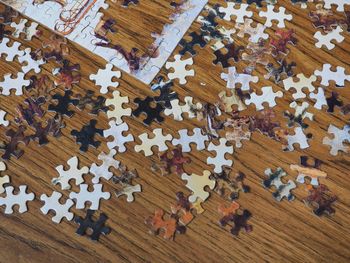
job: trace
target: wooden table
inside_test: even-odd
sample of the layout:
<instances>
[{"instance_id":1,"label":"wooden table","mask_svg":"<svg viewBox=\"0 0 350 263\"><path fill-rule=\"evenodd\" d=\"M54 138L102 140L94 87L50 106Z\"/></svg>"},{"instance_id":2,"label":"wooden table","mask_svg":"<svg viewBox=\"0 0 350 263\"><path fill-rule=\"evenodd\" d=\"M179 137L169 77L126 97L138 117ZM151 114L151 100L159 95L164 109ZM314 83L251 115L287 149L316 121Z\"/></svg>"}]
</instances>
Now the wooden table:
<instances>
[{"instance_id":1,"label":"wooden table","mask_svg":"<svg viewBox=\"0 0 350 263\"><path fill-rule=\"evenodd\" d=\"M102 237L98 243L76 234L77 224L63 220L61 224L51 222L52 213L45 217L39 210L43 203L38 199L42 193L50 195L53 190L58 191L68 198L69 191L61 191L59 187L51 185L51 179L58 176L55 168L75 155L79 157L81 166L89 166L94 162L98 162L97 156L102 151L107 152L106 140L101 138L102 144L98 149L89 148L87 153L79 152L79 147L70 133L72 129L79 129L92 118L98 118L98 128L108 129L108 117L101 112L97 117L72 107L77 113L71 118L64 118L66 125L60 138L49 137L50 143L40 147L37 142L30 142L27 147L20 146L26 153L19 159L13 158L6 162L11 182L15 187L24 184L36 195L36 199L28 204L28 212L23 214L16 212L10 215L0 214L0 262L199 262L260 262L264 261L273 262L348 262L350 257L350 203L349 154L341 153L334 157L329 154L329 148L321 143L331 123L342 128L350 118L341 114L338 107L334 113L327 113L326 109L318 110L311 107L309 111L314 114L314 121L306 121L309 125L307 131L313 134L309 148L301 151L297 146L293 152L282 152L280 143L257 132L228 158L234 161L233 172L241 171L246 174L246 182L251 188L251 193L241 194L238 203L254 215L250 221L253 226L252 233L241 232L237 238L230 235L229 228L221 228L218 223L220 216L216 208L225 201L215 193L203 205L205 212L197 216L189 225L185 235L176 235L175 241L168 241L159 236L150 235L144 221L157 207L169 212L177 191L189 193L180 177L174 174L162 176L151 171L152 161L158 161L157 153L149 158L133 150L136 143L140 143L137 135L160 127L165 132L175 136L178 129L190 129L204 124L187 118L181 123L168 116L162 124L153 123L147 127L142 122L142 118L127 117L123 119L128 123L136 141L127 145L127 152L117 155L117 159L132 169L137 169L140 177L134 181L142 185L143 192L135 195L136 201L128 204L124 197L117 199L113 193L118 186L110 181L103 181L105 191L112 191L112 199L101 202L100 210L108 215L107 225L112 229L111 234ZM281 167L287 171L289 179L296 178L297 174L289 169L290 164L298 164L301 155L322 159L321 169L329 175L322 180L339 198L335 205L336 213L331 217L316 217L303 201L307 193L304 185L299 185L295 191L296 200L278 202L273 199L271 192L262 186L265 169ZM350 35L344 34L346 39L333 50L317 49L312 35L316 32L308 15L309 10L315 10L314 4L307 9L292 5L287 1L281 1L293 16L293 22L286 22L287 28L295 29L298 42L296 46L289 45L290 51L288 60L297 62L296 73L303 73L308 76L325 63L345 67L349 74L350 46ZM161 29L168 11L158 12L149 9L143 0L140 5L121 10L119 4L109 2L112 7L107 14L119 11L122 15L117 20L118 33L113 38L129 49L136 46L142 51L152 40L150 33ZM214 103L218 101L217 93L225 89L225 82L219 77L224 68L211 62L216 58L208 44L194 59L195 77L190 77L186 85L175 84L174 89L182 100L186 96L193 96L195 101ZM98 88L89 80L89 75L104 67L105 61L69 41L70 54L68 58L71 62L80 64L82 77L80 83L73 88L74 94L84 94L84 90L91 89L98 92ZM135 97L155 96L150 88L124 73L118 90L132 101ZM205 163L207 156L214 156L211 152L194 150L188 155L193 163L185 165L185 172L202 174L203 169L213 169ZM1 108L7 111L11 126L15 127L16 105L23 102L25 96L1 96ZM285 127L287 119L282 115L292 100L291 92L286 92L283 99L277 99L276 111L278 120ZM266 72L262 65L253 73L261 78L258 84L251 84L254 89L272 85L274 89L284 91L282 84L277 85L271 80L265 80L263 76ZM53 33L41 26L44 35L31 41L19 40L23 47L39 48ZM6 62L2 57L0 71L1 78L6 73L16 73L21 69L18 61ZM326 90L327 95L336 90L345 104L350 102L349 81L344 88L336 88L333 82ZM58 66L53 60L44 65L42 73L52 77L51 69ZM127 29L140 29L141 36L127 36ZM217 19L221 24L231 29L235 23ZM234 64L241 73L247 63L243 61ZM248 40L234 37L236 43L246 45ZM265 21L258 16L254 5L254 20L261 22ZM4 141L6 128L1 126L0 138ZM86 211L73 209L74 214L83 216ZM198 30L200 25L195 22L190 31ZM252 104L246 112L254 114L255 108ZM85 182L91 183L91 175L86 175ZM78 187L73 184L72 190L77 191ZM163 67L161 75L167 74ZM314 86L319 87L320 78ZM273 37L273 30L267 30ZM27 78L36 73L30 72ZM136 108L131 102L129 107ZM46 118L54 114L47 113ZM218 1L210 1L212 5ZM306 99L312 105L313 101Z\"/></svg>"}]
</instances>

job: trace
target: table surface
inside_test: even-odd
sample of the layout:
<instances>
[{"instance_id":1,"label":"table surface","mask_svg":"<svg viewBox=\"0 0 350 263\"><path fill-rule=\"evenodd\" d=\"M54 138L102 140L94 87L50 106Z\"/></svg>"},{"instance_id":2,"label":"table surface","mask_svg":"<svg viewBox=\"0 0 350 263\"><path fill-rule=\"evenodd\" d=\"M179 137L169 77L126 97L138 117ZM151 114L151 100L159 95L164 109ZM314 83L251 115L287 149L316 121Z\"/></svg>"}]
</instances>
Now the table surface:
<instances>
[{"instance_id":1,"label":"table surface","mask_svg":"<svg viewBox=\"0 0 350 263\"><path fill-rule=\"evenodd\" d=\"M226 202L214 192L203 205L205 212L197 216L188 226L186 234L176 236L174 241L169 241L149 233L143 221L159 207L169 212L177 191L189 193L180 177L174 174L162 176L151 171L152 161L158 161L157 149L154 156L148 157L134 151L134 146L140 142L138 135L160 127L165 132L175 136L178 129L191 129L204 124L186 117L184 121L179 122L168 116L163 123L153 123L149 126L143 125L142 118L124 117L136 141L127 145L128 151L117 155L117 159L132 169L136 169L140 176L134 181L142 185L143 190L132 203L126 202L125 196L117 199L113 194L110 200L101 202L100 210L108 216L107 224L112 230L111 234L101 237L99 243L75 234L77 225L64 219L60 225L51 222L52 212L46 216L40 212L41 202L38 197L43 193L50 195L53 189L68 197L70 191L61 191L59 187L51 185L51 179L57 176L55 167L64 163L73 156L79 156L81 166L89 166L94 162L98 162L97 156L102 151L107 152L106 139L100 138L102 144L98 149L90 148L87 153L81 153L78 145L70 134L72 129L79 129L92 118L98 118L97 128L108 129L108 120L106 114L100 113L97 117L73 108L77 113L71 118L64 118L66 125L60 138L49 137L50 142L43 147L32 141L27 147L20 146L25 152L21 159L12 158L6 162L13 186L28 185L29 190L35 193L37 198L28 204L28 212L21 214L17 212L10 215L0 214L0 262L138 262L214 262L219 260L224 262L259 261L347 262L350 257L350 184L349 173L350 155L342 153L334 157L330 155L328 146L321 144L330 123L342 128L350 118L342 114L338 108L332 113L310 107L310 112L314 113L314 121L305 120L309 127L306 131L313 134L309 148L301 151L297 145L293 152L283 152L280 143L257 132L228 158L234 161L233 173L240 171L246 174L246 182L251 188L251 192L241 194L238 203L253 214L250 223L254 226L251 233L241 232L238 237L233 237L227 228L220 227L218 223L220 216L218 206ZM327 179L320 179L339 197L333 208L337 209L334 216L317 217L303 201L307 194L305 186L300 184L295 191L296 200L278 202L273 199L271 192L262 186L265 168L282 167L289 174L289 178L296 178L297 174L289 168L290 164L298 164L301 154L322 160L322 170L328 174ZM313 35L316 31L308 15L309 10L316 9L312 3L307 10L292 5L287 1L281 1L293 16L293 22L286 22L286 27L295 29L298 42L296 46L289 45L290 51L288 60L297 62L295 72L310 75L325 63L345 67L349 74L350 48L350 35L344 34L346 39L332 50L316 49ZM166 12L155 12L147 7L147 1L140 1L140 6L132 6L128 9L120 9L119 4L111 4L110 14L116 9L123 10L123 18L117 19L118 33L113 37L129 48L136 46L143 52L145 46L153 41L149 32L161 30L160 23L167 23ZM211 62L216 58L208 44L204 49L197 49L198 53L194 58L195 77L189 77L187 85L180 85L175 81L174 89L182 100L186 96L194 97L195 101L215 103L219 100L216 94L225 89L225 82L219 77L224 68ZM82 77L80 83L73 88L74 94L83 94L85 89L99 90L89 79L89 75L104 67L105 61L69 41L68 46L70 50L69 61L80 64ZM137 97L155 96L148 86L123 73L118 90L132 101ZM193 161L185 166L185 172L201 174L204 169L213 169L206 164L206 158L214 153L194 150L187 155ZM15 128L16 105L22 103L25 97L12 95L7 97L1 96L1 108L7 111L11 126ZM263 77L266 71L260 64L254 74L260 77L259 84L251 84L254 89L265 86L273 86L274 90L284 91L283 86ZM277 99L277 105L274 109L280 122L286 126L286 119L283 114L292 100L290 91L281 99ZM43 41L48 39L53 33L41 26L42 36L26 42L23 37L14 40L22 43L23 47L40 48ZM19 61L10 62L0 59L0 78L6 73L17 73L20 69ZM326 89L327 95L336 90L345 104L350 102L349 81L344 88L336 88L334 82ZM53 60L44 65L42 73L52 77L51 70L58 65ZM128 29L148 29L139 36L127 37ZM119 187L110 181L103 181L104 189L112 192ZM240 72L248 65L242 61L234 64ZM219 23L230 29L234 23L217 19ZM247 36L243 39L235 37L235 42L244 45L248 43ZM1 126L0 140L7 140L4 135L6 128ZM253 6L255 21L264 22L257 15L257 9ZM71 209L77 215L84 216L84 210ZM252 104L246 112L254 114L256 109ZM198 30L200 25L195 22L190 31ZM276 25L266 31L273 36ZM91 183L91 175L85 175L85 181ZM314 86L321 85L319 77ZM159 74L166 75L164 67ZM72 190L76 191L78 187L72 184ZM128 107L136 108L131 102ZM27 78L36 73L30 72ZM306 99L313 106L313 101ZM111 97L111 91L106 97Z\"/></svg>"}]
</instances>

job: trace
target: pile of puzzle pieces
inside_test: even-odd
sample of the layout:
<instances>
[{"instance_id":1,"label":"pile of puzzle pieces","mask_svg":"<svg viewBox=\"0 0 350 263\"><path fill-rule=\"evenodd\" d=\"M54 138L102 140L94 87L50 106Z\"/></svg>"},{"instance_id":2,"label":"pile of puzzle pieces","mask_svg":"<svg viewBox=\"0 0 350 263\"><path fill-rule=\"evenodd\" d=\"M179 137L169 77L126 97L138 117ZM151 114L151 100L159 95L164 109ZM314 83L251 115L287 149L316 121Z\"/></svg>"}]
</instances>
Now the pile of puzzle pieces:
<instances>
[{"instance_id":1,"label":"pile of puzzle pieces","mask_svg":"<svg viewBox=\"0 0 350 263\"><path fill-rule=\"evenodd\" d=\"M244 181L249 175L241 172L233 173L233 155L249 141L254 133L259 133L281 144L281 154L293 152L298 144L300 150L308 149L314 137L309 126L317 117L313 112L324 111L343 120L343 127L329 123L328 134L318 143L329 149L329 154L335 158L349 153L350 125L345 120L350 112L350 103L346 103L338 90L349 89L350 73L343 67L323 62L322 68L315 68L310 76L296 70L298 64L291 59L292 50L297 50L299 33L289 27L294 17L283 6L283 1L248 0L244 1L228 1L222 4L207 5L197 19L198 30L189 32L180 42L171 59L164 66L164 74L159 74L149 87L155 96L137 97L131 102L128 96L123 96L123 88L119 83L123 74L110 63L95 72L90 72L89 79L93 88L81 94L75 91L82 78L81 65L72 63L69 59L70 52L65 38L54 35L42 43L42 47L34 50L22 43L42 36L41 25L23 18L18 24L14 22L19 14L7 5L0 11L0 49L1 61L16 62L21 68L16 74L10 73L0 77L0 99L4 100L9 96L22 96L23 103L15 106L11 114L4 111L0 100L0 125L6 139L0 142L1 157L0 168L0 206L5 206L4 214L14 214L13 206L18 206L18 213L27 212L27 203L38 197L43 203L40 211L45 215L52 209L56 214L51 220L58 224L64 218L68 221L74 220L78 225L76 233L83 235L92 230L89 235L92 240L98 240L101 234L109 234L111 230L106 224L107 215L101 212L98 219L94 219L94 212L100 209L100 203L113 198L110 192L103 190L106 180L117 184L114 198L126 196L126 202L133 202L143 189L139 183L134 183L139 177L138 172L125 166L117 157L131 150L152 160L151 170L156 175L177 175L184 181L184 185L191 193L187 196L181 190L174 194L176 199L167 212L159 208L144 221L152 234L160 234L167 239L173 239L176 234L183 234L193 219L204 212L203 204L215 193L222 197L223 202L218 208L218 224L223 227L230 226L230 231L233 236L239 235L240 231L251 232L253 228L249 221L253 215L249 210L241 206L238 201L241 193L249 193L251 189ZM105 138L109 152L102 152L97 156L101 163L93 163L88 166L79 167L79 152L67 160L68 170L62 165L56 167L57 174L50 180L54 189L50 195L31 192L31 187L26 185L12 186L10 176L6 175L6 168L11 158L21 158L29 144L44 145L59 139L65 129L79 146L80 154L101 146ZM272 191L273 198L278 202L298 200L293 193L296 188L304 187L306 191L302 200L318 216L335 214L334 204L338 197L327 186L327 173L321 170L322 160L302 154L299 163L291 163L289 168L297 177L290 176L280 167L267 168L261 175L261 185ZM315 27L314 46L330 52L350 34L350 12L345 10L350 4L345 1L326 0L316 4L308 0L292 1L297 7L310 9L310 20ZM185 87L190 79L196 78L194 58L208 45L215 58L211 63L213 67L221 67L222 72L219 78L226 83L220 90L215 103L210 103L191 96L182 97L175 91L177 86ZM153 128L153 124L161 124L165 127L170 118L179 123L190 119L201 124L191 130L181 129L170 134L165 132L163 128ZM205 152L207 156L204 161L202 173L187 174L186 167L192 162L189 152ZM76 117L82 111L87 111L92 118L79 129L66 127L65 120ZM286 125L276 121L277 113L272 109L286 97L291 98L288 110L283 111ZM152 136L147 132L136 134L130 128L129 119L135 119L144 124L145 130L152 129ZM107 116L109 128L103 130L98 117L103 114ZM87 211L84 218L75 215L70 211L73 207ZM126 8L131 8L143 1L125 1L121 4ZM47 74L41 69L49 64L55 66L51 73ZM272 81L270 86L261 86L262 79ZM71 191L72 182L80 188L79 192ZM92 182L88 183L85 178L86 173L92 175ZM237 66L241 62L247 66L241 72ZM231 28L221 26L221 21L229 22ZM187 1L181 1L172 5L184 5ZM239 40L247 40L247 45L241 45ZM330 8L337 5L336 14ZM68 196L62 204L63 193ZM259 17L259 22L254 22L253 17ZM203 89L211 89L203 83ZM260 75L261 66L265 73Z\"/></svg>"}]
</instances>

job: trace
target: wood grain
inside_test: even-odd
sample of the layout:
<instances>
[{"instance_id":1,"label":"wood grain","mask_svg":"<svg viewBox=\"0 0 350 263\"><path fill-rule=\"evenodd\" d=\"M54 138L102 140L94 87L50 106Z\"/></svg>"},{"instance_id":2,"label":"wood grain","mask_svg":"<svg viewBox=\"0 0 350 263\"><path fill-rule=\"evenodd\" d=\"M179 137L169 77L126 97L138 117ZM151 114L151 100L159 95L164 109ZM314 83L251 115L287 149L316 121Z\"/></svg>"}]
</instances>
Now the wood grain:
<instances>
[{"instance_id":1,"label":"wood grain","mask_svg":"<svg viewBox=\"0 0 350 263\"><path fill-rule=\"evenodd\" d=\"M187 118L182 122L177 122L167 116L164 123L144 126L140 118L125 118L137 142L127 144L128 151L116 157L129 167L137 169L140 175L136 182L142 184L143 192L136 195L136 201L128 204L124 198L118 199L113 195L110 201L102 201L100 209L109 216L108 226L112 228L112 233L101 238L100 242L92 242L88 239L75 234L77 224L64 220L58 226L51 221L52 214L45 216L39 210L43 203L38 198L42 193L49 194L60 189L51 185L51 179L57 176L55 167L66 162L70 157L77 155L84 166L96 161L99 152L108 150L104 139L101 147L82 153L70 134L71 129L79 129L94 117L85 112L77 112L71 119L65 118L66 126L60 139L50 138L50 144L40 147L37 142L31 142L25 149L25 154L19 159L12 158L7 163L9 175L14 186L25 184L36 194L37 199L29 204L29 212L22 214L0 215L0 262L219 262L348 262L350 258L350 185L349 172L350 158L347 153L332 157L327 146L321 144L330 123L342 128L350 116L343 116L338 109L332 114L311 108L311 112L315 114L315 121L306 121L310 126L307 131L313 134L309 149L282 152L281 144L255 132L250 141L244 141L242 148L229 157L234 161L234 172L241 171L247 175L247 183L251 188L251 193L241 195L239 203L254 214L251 220L254 230L250 234L242 233L234 239L227 230L218 226L219 214L216 207L224 201L214 193L204 205L205 213L197 216L189 226L186 235L177 235L173 242L149 234L144 219L153 213L156 208L163 208L168 212L178 190L188 193L183 181L174 174L165 177L152 173L150 168L152 160L157 160L156 154L149 159L133 151L134 145L140 142L137 136L144 132L150 132L158 126L175 137L179 129L191 129L204 124ZM266 168L283 167L288 173L290 178L295 178L297 174L289 169L289 165L298 163L301 154L321 159L324 163L321 169L328 173L327 180L322 180L339 198L335 205L336 216L317 218L301 200L308 194L302 185L295 191L296 200L292 202L275 202L270 191L264 189L261 184ZM287 28L295 28L298 41L297 46L290 46L289 61L297 62L296 73L301 72L308 76L325 63L346 67L349 74L350 46L350 36L346 33L346 40L330 51L315 48L313 36L316 30L311 23L308 13L314 6L304 10L292 5L287 1L280 1L293 16L293 22L286 22ZM125 10L110 2L109 15L116 14L118 31L114 38L129 50L135 46L145 53L145 47L152 42L150 32L160 32L163 24L167 23L171 10L166 8L168 1L141 1L140 5ZM225 82L219 77L223 70L221 66L215 66L211 63L215 58L209 45L194 56L195 77L189 78L187 84L183 86L176 84L174 90L179 93L181 99L185 96L193 96L196 101L216 103L218 92L225 89ZM89 75L105 65L103 60L73 43L69 43L70 53L69 60L80 64L82 77L81 83L72 89L76 94L88 89L99 90L89 79ZM153 94L150 88L124 73L118 89L131 100ZM204 160L213 153L193 150L188 156L193 162L185 167L187 173L200 173L205 169L211 169ZM16 125L13 120L16 115L15 106L25 98L12 95L8 97L0 96L1 108L9 112L12 128ZM272 85L275 91L284 89L270 80L265 80L263 76L267 71L259 65L255 73L260 77L259 83L252 85L254 89ZM286 121L282 114L292 100L290 93L286 93L283 99L277 99L278 104L275 108L279 121L285 125ZM0 78L6 73L17 73L20 68L18 61L8 63L0 59ZM30 42L20 39L24 47L38 48L52 33L42 26L43 36ZM344 89L336 88L333 82L326 92L337 91L344 103L350 103L349 81ZM98 114L98 128L108 128L108 120L105 114ZM42 73L50 75L51 69L58 65L52 61L44 65ZM118 187L111 182L104 180L105 190L112 191ZM240 72L248 64L242 61L234 64ZM265 22L258 15L254 6L254 21ZM234 22L219 21L228 28L233 28ZM246 45L247 39L235 38L236 43ZM4 140L5 127L0 127L0 139ZM198 30L199 24L195 22L190 31ZM73 209L76 215L84 215L84 211ZM91 184L91 176L87 175L84 180ZM254 113L254 106L250 106L247 112ZM275 26L267 32L273 36ZM217 2L224 5L224 1L209 1L213 4ZM61 191L66 198L69 191ZM161 74L166 75L166 70L162 69ZM131 31L140 33L132 35ZM320 78L315 86L319 86Z\"/></svg>"}]
</instances>

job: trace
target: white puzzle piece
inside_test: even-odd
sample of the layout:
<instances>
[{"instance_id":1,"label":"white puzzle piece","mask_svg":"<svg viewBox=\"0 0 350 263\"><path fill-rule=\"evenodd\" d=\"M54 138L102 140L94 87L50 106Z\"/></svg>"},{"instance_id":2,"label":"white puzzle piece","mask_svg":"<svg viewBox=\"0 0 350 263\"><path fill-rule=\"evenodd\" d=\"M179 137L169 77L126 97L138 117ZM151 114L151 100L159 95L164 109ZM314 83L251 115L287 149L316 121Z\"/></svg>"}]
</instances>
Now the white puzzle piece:
<instances>
[{"instance_id":1,"label":"white puzzle piece","mask_svg":"<svg viewBox=\"0 0 350 263\"><path fill-rule=\"evenodd\" d=\"M78 167L79 161L77 156L74 156L67 161L68 166L69 164L69 169L65 171L63 165L60 165L55 168L58 173L59 173L59 177L52 179L52 184L57 185L55 184L60 184L62 190L67 190L71 188L69 181L73 179L75 180L75 184L78 185L84 182L84 180L83 175L88 173L89 172L89 168L85 166L79 169Z\"/></svg>"},{"instance_id":2,"label":"white puzzle piece","mask_svg":"<svg viewBox=\"0 0 350 263\"><path fill-rule=\"evenodd\" d=\"M339 26L337 26L337 28L330 32L325 34L322 34L321 31L317 31L314 35L314 37L319 41L315 43L315 45L317 48L321 48L324 46L329 50L333 49L335 46L335 44L331 42L333 41L337 41L335 42L340 43L343 41L344 41L345 37L340 34L343 32L343 31L341 27Z\"/></svg>"},{"instance_id":3,"label":"white puzzle piece","mask_svg":"<svg viewBox=\"0 0 350 263\"><path fill-rule=\"evenodd\" d=\"M55 211L55 215L52 219L52 221L56 223L60 223L64 217L65 218L70 222L73 218L74 214L71 212L69 212L70 208L73 206L74 202L70 199L69 199L63 204L61 204L59 200L62 196L62 194L58 192L54 191L50 197L45 194L41 194L40 200L45 202L44 207L43 205L40 209L45 216L50 210L54 210Z\"/></svg>"},{"instance_id":4,"label":"white puzzle piece","mask_svg":"<svg viewBox=\"0 0 350 263\"><path fill-rule=\"evenodd\" d=\"M0 206L6 205L5 212L5 214L12 214L13 212L13 208L14 206L18 206L18 211L19 213L23 213L27 211L27 202L29 201L33 201L35 197L34 193L26 193L27 187L26 185L20 185L19 188L19 192L16 194L12 193L14 192L14 188L13 186L9 186L5 188L6 196L4 197L0 197Z\"/></svg>"},{"instance_id":5,"label":"white puzzle piece","mask_svg":"<svg viewBox=\"0 0 350 263\"><path fill-rule=\"evenodd\" d=\"M108 130L104 130L104 138L113 137L113 141L106 142L109 149L111 149L116 148L118 152L122 153L126 151L125 143L129 142L133 142L134 138L132 134L124 135L129 129L128 123L124 122L118 126L115 121L111 120L109 123L110 128Z\"/></svg>"},{"instance_id":6,"label":"white puzzle piece","mask_svg":"<svg viewBox=\"0 0 350 263\"><path fill-rule=\"evenodd\" d=\"M85 207L85 203L89 201L90 205L89 209L94 210L98 210L99 208L101 198L102 199L108 200L110 197L110 193L108 192L103 192L102 189L102 184L94 184L93 187L94 190L90 192L89 190L88 192L88 185L86 184L81 184L79 193L71 192L69 196L71 199L75 199L76 201L76 208L79 209L84 209Z\"/></svg>"},{"instance_id":7,"label":"white puzzle piece","mask_svg":"<svg viewBox=\"0 0 350 263\"><path fill-rule=\"evenodd\" d=\"M95 163L92 164L89 172L95 176L92 179L92 183L96 184L100 182L100 178L105 178L103 179L109 180L112 178L113 174L109 169L113 167L117 170L120 166L120 162L118 160L114 159L115 154L116 156L116 151L117 150L113 149L107 154L106 155L103 151L99 154L98 159L103 162L101 163L103 164L99 165Z\"/></svg>"}]
</instances>

